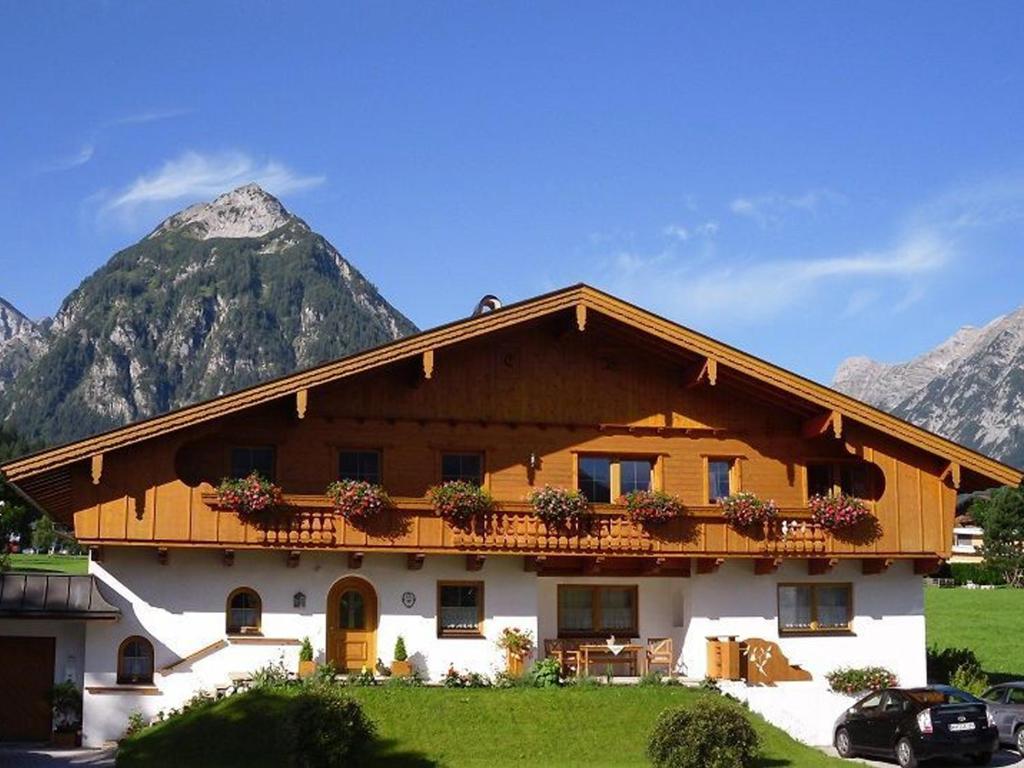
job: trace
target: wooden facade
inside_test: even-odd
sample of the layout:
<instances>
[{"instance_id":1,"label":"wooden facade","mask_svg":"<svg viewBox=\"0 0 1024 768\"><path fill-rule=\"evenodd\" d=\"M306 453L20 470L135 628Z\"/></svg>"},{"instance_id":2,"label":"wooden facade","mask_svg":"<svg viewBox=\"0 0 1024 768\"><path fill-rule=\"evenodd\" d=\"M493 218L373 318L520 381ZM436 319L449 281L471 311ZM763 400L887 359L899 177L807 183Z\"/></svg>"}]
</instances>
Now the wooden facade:
<instances>
[{"instance_id":1,"label":"wooden facade","mask_svg":"<svg viewBox=\"0 0 1024 768\"><path fill-rule=\"evenodd\" d=\"M77 538L93 547L131 545L168 549L189 546L223 549L274 548L294 554L311 548L349 551L357 564L363 552L404 552L414 558L435 553L465 553L470 571L490 556L519 555L536 571L689 573L691 568L714 569L723 558L749 558L758 572L771 572L782 558L804 558L812 572L825 572L841 558L862 558L866 573L882 571L895 558L915 559L924 571L949 555L957 491L1020 481L1020 472L589 288L576 287L457 323L283 379L8 464L3 468L22 493L57 516L73 520ZM580 456L650 459L654 486L679 496L688 510L682 518L657 528L632 523L619 503L596 505L593 521L575 530L548 530L531 512L526 496L544 485L575 488ZM274 447L276 481L286 493L287 513L263 526L244 525L233 512L217 508L214 487L229 471L233 447ZM811 524L808 509L808 465L863 466L874 524L840 537ZM366 530L335 514L323 492L337 476L339 453L349 450L378 452L383 483L396 508ZM482 455L484 484L497 502L494 511L465 529L455 528L434 515L425 491L441 479L441 456L449 451ZM731 528L708 498L708 461L730 460L733 487L777 502L781 519L759 531Z\"/></svg>"}]
</instances>

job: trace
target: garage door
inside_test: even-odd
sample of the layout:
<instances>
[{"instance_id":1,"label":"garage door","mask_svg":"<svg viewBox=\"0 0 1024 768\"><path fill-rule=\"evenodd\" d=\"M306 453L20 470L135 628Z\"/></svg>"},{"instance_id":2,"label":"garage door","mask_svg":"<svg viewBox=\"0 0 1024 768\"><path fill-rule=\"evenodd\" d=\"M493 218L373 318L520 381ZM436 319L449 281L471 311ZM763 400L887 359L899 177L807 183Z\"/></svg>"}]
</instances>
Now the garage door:
<instances>
[{"instance_id":1,"label":"garage door","mask_svg":"<svg viewBox=\"0 0 1024 768\"><path fill-rule=\"evenodd\" d=\"M0 725L0 741L49 741L51 729L51 711L48 702L48 694L54 679L55 640L51 637L16 637L0 636Z\"/></svg>"}]
</instances>

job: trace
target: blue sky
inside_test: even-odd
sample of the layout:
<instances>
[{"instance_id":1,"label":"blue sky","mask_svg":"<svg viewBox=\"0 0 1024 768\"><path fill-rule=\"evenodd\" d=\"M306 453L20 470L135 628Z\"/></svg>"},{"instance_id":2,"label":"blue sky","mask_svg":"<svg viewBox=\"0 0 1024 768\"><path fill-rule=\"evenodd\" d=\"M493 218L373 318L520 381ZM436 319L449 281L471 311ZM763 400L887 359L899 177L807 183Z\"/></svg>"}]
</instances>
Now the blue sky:
<instances>
[{"instance_id":1,"label":"blue sky","mask_svg":"<svg viewBox=\"0 0 1024 768\"><path fill-rule=\"evenodd\" d=\"M116 251L140 238L167 214L251 179L262 183L332 242L417 324L424 328L466 315L483 292L511 301L578 281L589 282L806 375L828 382L838 361L856 353L896 361L927 350L963 324L979 324L1024 303L1024 5L1017 3L505 3L125 3L105 2L5 4L0 16L0 294L34 318L54 313L63 297Z\"/></svg>"}]
</instances>

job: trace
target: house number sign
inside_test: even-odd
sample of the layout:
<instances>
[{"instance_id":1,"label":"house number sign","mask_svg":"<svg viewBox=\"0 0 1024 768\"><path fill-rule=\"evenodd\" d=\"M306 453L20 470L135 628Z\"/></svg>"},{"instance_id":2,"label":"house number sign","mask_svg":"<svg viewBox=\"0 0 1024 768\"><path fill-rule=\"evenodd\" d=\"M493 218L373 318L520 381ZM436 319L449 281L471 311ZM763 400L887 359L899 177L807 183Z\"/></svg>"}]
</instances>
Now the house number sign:
<instances>
[{"instance_id":1,"label":"house number sign","mask_svg":"<svg viewBox=\"0 0 1024 768\"><path fill-rule=\"evenodd\" d=\"M415 594L409 591L403 593L401 598L403 606L410 608L414 606L416 601L416 597Z\"/></svg>"}]
</instances>

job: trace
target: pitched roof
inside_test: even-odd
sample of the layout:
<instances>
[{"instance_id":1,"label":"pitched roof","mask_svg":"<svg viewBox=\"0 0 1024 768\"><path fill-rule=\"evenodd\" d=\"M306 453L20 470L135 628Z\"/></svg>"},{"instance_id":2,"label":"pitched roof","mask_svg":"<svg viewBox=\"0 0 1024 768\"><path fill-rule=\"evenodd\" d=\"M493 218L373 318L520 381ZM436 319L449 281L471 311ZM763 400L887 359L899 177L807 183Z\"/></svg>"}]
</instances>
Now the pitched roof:
<instances>
[{"instance_id":1,"label":"pitched roof","mask_svg":"<svg viewBox=\"0 0 1024 768\"><path fill-rule=\"evenodd\" d=\"M643 332L669 346L716 361L720 369L732 370L827 411L832 411L915 446L977 475L992 484L1019 484L1023 475L1021 471L900 419L839 392L715 340L592 287L579 284L482 314L466 318L346 357L78 441L10 461L0 467L11 482L20 488L22 480L60 469L80 460L235 412L387 364L416 357L428 352L562 311L575 310L585 318L587 312L595 312Z\"/></svg>"},{"instance_id":2,"label":"pitched roof","mask_svg":"<svg viewBox=\"0 0 1024 768\"><path fill-rule=\"evenodd\" d=\"M120 610L108 602L100 593L97 582L92 575L60 575L13 573L2 573L0 577L0 618L86 619L116 619L120 617Z\"/></svg>"}]
</instances>

